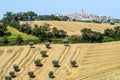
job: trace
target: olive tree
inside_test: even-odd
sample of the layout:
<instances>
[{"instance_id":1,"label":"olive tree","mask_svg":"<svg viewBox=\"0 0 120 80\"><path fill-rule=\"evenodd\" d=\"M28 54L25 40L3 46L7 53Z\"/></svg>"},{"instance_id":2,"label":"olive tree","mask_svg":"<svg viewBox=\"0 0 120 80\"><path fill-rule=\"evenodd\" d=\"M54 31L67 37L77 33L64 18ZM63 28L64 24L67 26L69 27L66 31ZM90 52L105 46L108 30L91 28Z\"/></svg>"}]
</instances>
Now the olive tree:
<instances>
[{"instance_id":1,"label":"olive tree","mask_svg":"<svg viewBox=\"0 0 120 80\"><path fill-rule=\"evenodd\" d=\"M15 72L14 71L10 71L9 74L10 76L14 78L15 76Z\"/></svg>"},{"instance_id":2,"label":"olive tree","mask_svg":"<svg viewBox=\"0 0 120 80\"><path fill-rule=\"evenodd\" d=\"M41 61L40 59L35 59L37 60L34 60L35 65L38 66L42 66Z\"/></svg>"},{"instance_id":3,"label":"olive tree","mask_svg":"<svg viewBox=\"0 0 120 80\"><path fill-rule=\"evenodd\" d=\"M50 71L48 74L49 78L54 78L55 77L53 71Z\"/></svg>"},{"instance_id":4,"label":"olive tree","mask_svg":"<svg viewBox=\"0 0 120 80\"><path fill-rule=\"evenodd\" d=\"M30 47L33 48L34 42L29 42Z\"/></svg>"},{"instance_id":5,"label":"olive tree","mask_svg":"<svg viewBox=\"0 0 120 80\"><path fill-rule=\"evenodd\" d=\"M72 67L77 67L76 63L77 64L78 63L74 60L72 61L71 62Z\"/></svg>"},{"instance_id":6,"label":"olive tree","mask_svg":"<svg viewBox=\"0 0 120 80\"><path fill-rule=\"evenodd\" d=\"M46 48L50 48L50 42L46 42L45 44Z\"/></svg>"},{"instance_id":7,"label":"olive tree","mask_svg":"<svg viewBox=\"0 0 120 80\"><path fill-rule=\"evenodd\" d=\"M18 65L14 64L13 67L14 71L18 72L20 70Z\"/></svg>"},{"instance_id":8,"label":"olive tree","mask_svg":"<svg viewBox=\"0 0 120 80\"><path fill-rule=\"evenodd\" d=\"M28 71L28 74L30 78L34 78L35 76L33 71Z\"/></svg>"},{"instance_id":9,"label":"olive tree","mask_svg":"<svg viewBox=\"0 0 120 80\"><path fill-rule=\"evenodd\" d=\"M59 67L59 64L58 60L53 60L52 63L54 67Z\"/></svg>"},{"instance_id":10,"label":"olive tree","mask_svg":"<svg viewBox=\"0 0 120 80\"><path fill-rule=\"evenodd\" d=\"M47 51L45 50L41 50L40 53L42 56L43 57L47 57Z\"/></svg>"},{"instance_id":11,"label":"olive tree","mask_svg":"<svg viewBox=\"0 0 120 80\"><path fill-rule=\"evenodd\" d=\"M67 39L63 39L62 41L66 47L67 45L68 47L69 40Z\"/></svg>"},{"instance_id":12,"label":"olive tree","mask_svg":"<svg viewBox=\"0 0 120 80\"><path fill-rule=\"evenodd\" d=\"M9 76L5 76L5 80L11 80L11 76L7 75Z\"/></svg>"}]
</instances>

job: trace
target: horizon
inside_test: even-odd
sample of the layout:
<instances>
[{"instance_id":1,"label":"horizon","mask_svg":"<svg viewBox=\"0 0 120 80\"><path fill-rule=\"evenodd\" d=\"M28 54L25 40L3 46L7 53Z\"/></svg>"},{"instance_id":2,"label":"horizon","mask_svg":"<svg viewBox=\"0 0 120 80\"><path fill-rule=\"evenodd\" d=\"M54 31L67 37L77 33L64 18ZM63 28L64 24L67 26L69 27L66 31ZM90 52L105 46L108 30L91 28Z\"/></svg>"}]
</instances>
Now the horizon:
<instances>
[{"instance_id":1,"label":"horizon","mask_svg":"<svg viewBox=\"0 0 120 80\"><path fill-rule=\"evenodd\" d=\"M22 12L33 11L39 15L47 15L56 14L54 13L58 12L62 15L64 15L74 13L79 13L82 8L85 12L85 13L90 14L94 14L99 15L108 16L116 18L120 18L120 11L118 11L119 9L119 5L120 1L116 0L112 1L108 0L104 1L103 0L99 1L93 0L87 1L77 0L67 1L69 0L63 1L65 0L58 1L52 0L54 1L47 0L41 1L43 0L35 1L29 1L31 0L21 1L12 0L10 1L6 0L2 1L4 0L0 1L1 5L0 6L1 7L0 14L0 19L2 19L4 14L7 12L11 12L15 13Z\"/></svg>"}]
</instances>

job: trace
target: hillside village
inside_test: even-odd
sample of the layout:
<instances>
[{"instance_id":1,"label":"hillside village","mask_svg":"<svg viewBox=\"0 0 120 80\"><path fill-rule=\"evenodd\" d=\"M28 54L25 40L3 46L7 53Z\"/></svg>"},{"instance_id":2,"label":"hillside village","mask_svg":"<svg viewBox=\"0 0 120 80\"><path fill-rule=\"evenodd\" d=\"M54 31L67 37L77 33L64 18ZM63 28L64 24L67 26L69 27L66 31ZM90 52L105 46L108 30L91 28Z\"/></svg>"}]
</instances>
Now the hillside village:
<instances>
[{"instance_id":1,"label":"hillside village","mask_svg":"<svg viewBox=\"0 0 120 80\"><path fill-rule=\"evenodd\" d=\"M66 14L65 17L66 15L69 19L67 20L71 21L75 20L73 21L95 21L93 20L97 21L101 21L106 23L109 22L120 22L120 19L114 18L113 17L100 15L92 14L85 13L83 9L81 9L80 13L76 13ZM60 14L58 12L54 15L60 17Z\"/></svg>"}]
</instances>

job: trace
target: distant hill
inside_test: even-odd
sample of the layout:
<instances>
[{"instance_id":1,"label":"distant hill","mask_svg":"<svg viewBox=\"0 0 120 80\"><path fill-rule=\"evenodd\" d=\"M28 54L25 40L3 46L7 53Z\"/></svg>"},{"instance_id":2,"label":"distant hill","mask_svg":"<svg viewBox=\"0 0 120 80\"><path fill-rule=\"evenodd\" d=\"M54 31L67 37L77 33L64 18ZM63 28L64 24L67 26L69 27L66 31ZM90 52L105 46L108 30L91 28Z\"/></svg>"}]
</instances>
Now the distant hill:
<instances>
[{"instance_id":1,"label":"distant hill","mask_svg":"<svg viewBox=\"0 0 120 80\"><path fill-rule=\"evenodd\" d=\"M50 28L56 27L57 29L61 29L67 31L67 34L70 35L81 35L80 29L81 30L84 28L89 28L93 30L98 32L102 32L103 34L103 31L107 28L114 28L114 25L106 24L101 24L93 23L79 22L75 22L61 21L21 21L20 24L27 23L28 23L32 26L36 25L34 24L40 25L44 25L42 24L46 23L50 25Z\"/></svg>"}]
</instances>

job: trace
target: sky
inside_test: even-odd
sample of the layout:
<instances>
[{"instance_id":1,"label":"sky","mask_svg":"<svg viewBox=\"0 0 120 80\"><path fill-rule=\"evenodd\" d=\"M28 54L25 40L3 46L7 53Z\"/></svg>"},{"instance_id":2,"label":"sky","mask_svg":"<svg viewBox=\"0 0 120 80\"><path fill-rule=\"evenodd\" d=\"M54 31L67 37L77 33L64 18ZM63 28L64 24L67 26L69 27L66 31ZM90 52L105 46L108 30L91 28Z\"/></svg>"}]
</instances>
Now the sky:
<instances>
[{"instance_id":1,"label":"sky","mask_svg":"<svg viewBox=\"0 0 120 80\"><path fill-rule=\"evenodd\" d=\"M58 12L63 15L71 13L80 13L80 10L83 9L84 11L85 12L89 14L93 14L109 16L117 18L120 18L120 10L119 6L120 4L120 0L0 0L0 19L2 18L4 14L8 11L9 13L9 11L17 13L15 12L22 12L33 11L40 15L44 15L55 14L57 12Z\"/></svg>"}]
</instances>

